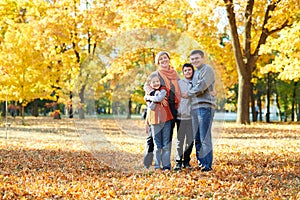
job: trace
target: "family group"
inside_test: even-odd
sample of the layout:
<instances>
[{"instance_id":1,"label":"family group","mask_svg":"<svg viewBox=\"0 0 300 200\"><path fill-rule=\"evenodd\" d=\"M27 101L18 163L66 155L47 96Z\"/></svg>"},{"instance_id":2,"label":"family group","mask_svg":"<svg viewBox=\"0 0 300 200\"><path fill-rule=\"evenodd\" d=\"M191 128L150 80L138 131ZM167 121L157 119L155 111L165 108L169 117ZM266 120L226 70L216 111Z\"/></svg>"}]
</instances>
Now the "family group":
<instances>
[{"instance_id":1,"label":"family group","mask_svg":"<svg viewBox=\"0 0 300 200\"><path fill-rule=\"evenodd\" d=\"M154 160L154 170L171 170L171 148L174 129L176 126L177 134L176 153L174 170L180 170L183 168L192 168L190 163L191 159L191 153L195 143L196 155L198 165L197 167L203 171L211 171L213 159L212 132L211 133L213 119L216 105L215 76L214 70L210 65L205 63L205 56L203 50L193 50L189 56L190 63L185 63L182 67L183 78L181 79L176 70L170 64L170 55L167 51L162 51L157 54L155 58L155 64L159 67L156 71L151 73L148 77L144 86L145 94L144 98L147 103L146 128L148 135L146 141L145 153L143 163L145 168L149 168Z\"/></svg>"}]
</instances>

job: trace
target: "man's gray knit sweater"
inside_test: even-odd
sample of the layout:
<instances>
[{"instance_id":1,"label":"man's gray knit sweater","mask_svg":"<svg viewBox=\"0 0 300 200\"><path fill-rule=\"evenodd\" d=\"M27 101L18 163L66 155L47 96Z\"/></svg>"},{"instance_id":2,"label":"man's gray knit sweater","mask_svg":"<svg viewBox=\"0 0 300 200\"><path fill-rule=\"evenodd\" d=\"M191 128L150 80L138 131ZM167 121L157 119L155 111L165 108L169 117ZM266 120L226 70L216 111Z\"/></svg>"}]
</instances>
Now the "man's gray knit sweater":
<instances>
[{"instance_id":1,"label":"man's gray knit sweater","mask_svg":"<svg viewBox=\"0 0 300 200\"><path fill-rule=\"evenodd\" d=\"M216 96L214 96L210 93L214 90L215 78L215 76L213 68L210 65L206 64L202 64L195 72L192 80L191 85L188 91L188 96L192 96L192 107L193 109L201 107L210 107L215 108L216 106Z\"/></svg>"}]
</instances>

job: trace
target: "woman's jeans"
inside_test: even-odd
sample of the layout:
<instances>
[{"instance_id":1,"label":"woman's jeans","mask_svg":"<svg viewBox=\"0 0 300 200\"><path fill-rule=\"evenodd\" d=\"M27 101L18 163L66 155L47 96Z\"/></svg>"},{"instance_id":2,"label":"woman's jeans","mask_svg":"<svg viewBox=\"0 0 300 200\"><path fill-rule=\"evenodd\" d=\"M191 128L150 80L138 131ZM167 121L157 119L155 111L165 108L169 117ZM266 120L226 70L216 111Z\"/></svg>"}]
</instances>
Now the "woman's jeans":
<instances>
[{"instance_id":1,"label":"woman's jeans","mask_svg":"<svg viewBox=\"0 0 300 200\"><path fill-rule=\"evenodd\" d=\"M213 155L212 136L211 128L215 110L213 108L207 107L199 107L201 108L194 109L192 110L193 130L195 139L196 155L198 162L199 166L210 169L212 168Z\"/></svg>"},{"instance_id":2,"label":"woman's jeans","mask_svg":"<svg viewBox=\"0 0 300 200\"><path fill-rule=\"evenodd\" d=\"M151 124L151 129L154 142L154 168L157 169L161 168L161 163L164 169L171 169L170 156L171 152L170 139L171 133L170 135L171 125L171 121L168 121L163 123L152 125Z\"/></svg>"}]
</instances>

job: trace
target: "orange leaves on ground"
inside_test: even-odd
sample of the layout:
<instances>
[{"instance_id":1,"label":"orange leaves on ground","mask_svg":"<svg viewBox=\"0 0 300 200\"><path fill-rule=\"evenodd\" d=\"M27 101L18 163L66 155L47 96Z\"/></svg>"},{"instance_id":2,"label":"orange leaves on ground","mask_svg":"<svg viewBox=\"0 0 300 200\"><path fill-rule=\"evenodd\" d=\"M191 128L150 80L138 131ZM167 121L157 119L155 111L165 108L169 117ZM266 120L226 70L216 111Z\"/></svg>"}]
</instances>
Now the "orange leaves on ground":
<instances>
[{"instance_id":1,"label":"orange leaves on ground","mask_svg":"<svg viewBox=\"0 0 300 200\"><path fill-rule=\"evenodd\" d=\"M218 137L214 147L214 159L213 172L202 172L196 168L195 151L192 155L192 162L193 170L183 170L179 172L146 170L142 169L143 147L146 136L143 121L137 120L118 122L114 120L100 120L100 128L96 131L99 135L92 135L93 140L87 142L82 133L78 133L65 120L55 121L55 131L46 131L46 126L50 128L48 117L44 123L40 122L41 132L36 131L37 125L30 125L35 132L24 132L25 129L13 123L9 135L9 139L5 139L2 129L0 134L0 198L5 199L171 199L299 199L300 171L300 158L299 124L282 125L278 124L253 124L249 126L242 126L227 122L224 126L224 132ZM95 129L92 122L88 122L86 129ZM93 148L87 149L86 146L94 144ZM65 127L63 131L56 131L61 127ZM171 155L174 156L174 148Z\"/></svg>"}]
</instances>

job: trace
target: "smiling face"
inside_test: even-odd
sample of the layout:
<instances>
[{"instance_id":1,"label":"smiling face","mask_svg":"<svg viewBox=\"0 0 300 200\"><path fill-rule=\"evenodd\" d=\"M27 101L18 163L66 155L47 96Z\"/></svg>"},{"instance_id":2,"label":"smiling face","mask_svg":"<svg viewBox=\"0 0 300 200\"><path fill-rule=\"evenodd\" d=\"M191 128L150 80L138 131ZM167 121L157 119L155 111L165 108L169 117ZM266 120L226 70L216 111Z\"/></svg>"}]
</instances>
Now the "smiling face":
<instances>
[{"instance_id":1,"label":"smiling face","mask_svg":"<svg viewBox=\"0 0 300 200\"><path fill-rule=\"evenodd\" d=\"M167 68L168 69L170 64L170 60L167 54L164 54L160 56L158 60L158 65L162 68Z\"/></svg>"},{"instance_id":2,"label":"smiling face","mask_svg":"<svg viewBox=\"0 0 300 200\"><path fill-rule=\"evenodd\" d=\"M151 79L150 84L151 88L155 89L159 89L161 84L160 81L159 77L157 76L155 76Z\"/></svg>"},{"instance_id":3,"label":"smiling face","mask_svg":"<svg viewBox=\"0 0 300 200\"><path fill-rule=\"evenodd\" d=\"M204 62L204 56L203 58L200 54L196 53L198 54L194 54L190 56L190 60L192 65L197 68L200 68L201 66Z\"/></svg>"},{"instance_id":4,"label":"smiling face","mask_svg":"<svg viewBox=\"0 0 300 200\"><path fill-rule=\"evenodd\" d=\"M193 75L193 71L192 67L184 67L183 70L183 74L186 79L191 80Z\"/></svg>"}]
</instances>

